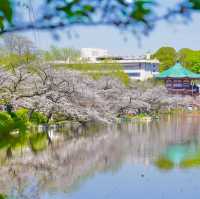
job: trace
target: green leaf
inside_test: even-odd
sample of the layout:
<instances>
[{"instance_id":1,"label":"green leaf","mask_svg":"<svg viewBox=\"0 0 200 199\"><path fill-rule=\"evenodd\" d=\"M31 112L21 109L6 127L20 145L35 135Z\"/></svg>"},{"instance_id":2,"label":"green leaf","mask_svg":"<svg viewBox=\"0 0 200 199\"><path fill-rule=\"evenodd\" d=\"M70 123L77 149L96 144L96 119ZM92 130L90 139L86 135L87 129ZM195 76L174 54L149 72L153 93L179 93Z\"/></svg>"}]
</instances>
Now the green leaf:
<instances>
[{"instance_id":1,"label":"green leaf","mask_svg":"<svg viewBox=\"0 0 200 199\"><path fill-rule=\"evenodd\" d=\"M200 10L200 0L189 0L190 3L192 3L192 8L196 10Z\"/></svg>"},{"instance_id":2,"label":"green leaf","mask_svg":"<svg viewBox=\"0 0 200 199\"><path fill-rule=\"evenodd\" d=\"M141 21L144 19L145 15L149 14L150 13L150 9L145 8L144 6L144 2L136 2L135 4L135 8L132 13L131 16L133 18L136 20Z\"/></svg>"},{"instance_id":3,"label":"green leaf","mask_svg":"<svg viewBox=\"0 0 200 199\"><path fill-rule=\"evenodd\" d=\"M7 199L8 198L7 195L3 194L0 193L0 199Z\"/></svg>"},{"instance_id":4,"label":"green leaf","mask_svg":"<svg viewBox=\"0 0 200 199\"><path fill-rule=\"evenodd\" d=\"M5 18L10 24L12 21L13 13L12 6L11 2L8 0L1 0L0 5L0 12L2 12L2 13Z\"/></svg>"},{"instance_id":5,"label":"green leaf","mask_svg":"<svg viewBox=\"0 0 200 199\"><path fill-rule=\"evenodd\" d=\"M93 6L89 5L85 5L83 8L84 11L89 12L94 12L95 10Z\"/></svg>"},{"instance_id":6,"label":"green leaf","mask_svg":"<svg viewBox=\"0 0 200 199\"><path fill-rule=\"evenodd\" d=\"M0 16L0 30L3 30L4 28L4 22L3 17Z\"/></svg>"}]
</instances>

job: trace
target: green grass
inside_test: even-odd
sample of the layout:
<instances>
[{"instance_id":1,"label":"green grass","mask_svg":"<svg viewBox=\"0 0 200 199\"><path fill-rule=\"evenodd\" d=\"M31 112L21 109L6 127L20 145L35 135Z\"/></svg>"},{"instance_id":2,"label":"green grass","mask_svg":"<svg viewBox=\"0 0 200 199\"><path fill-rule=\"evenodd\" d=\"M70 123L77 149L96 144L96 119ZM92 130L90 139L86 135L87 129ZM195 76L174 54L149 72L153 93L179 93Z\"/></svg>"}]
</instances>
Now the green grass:
<instances>
[{"instance_id":1,"label":"green grass","mask_svg":"<svg viewBox=\"0 0 200 199\"><path fill-rule=\"evenodd\" d=\"M104 76L107 76L119 79L125 86L128 86L130 82L129 76L125 73L120 65L116 63L110 63L102 62L104 63L93 64L87 63L69 64L55 64L53 65L57 68L61 68L60 67L81 72L90 76L94 79L97 80Z\"/></svg>"}]
</instances>

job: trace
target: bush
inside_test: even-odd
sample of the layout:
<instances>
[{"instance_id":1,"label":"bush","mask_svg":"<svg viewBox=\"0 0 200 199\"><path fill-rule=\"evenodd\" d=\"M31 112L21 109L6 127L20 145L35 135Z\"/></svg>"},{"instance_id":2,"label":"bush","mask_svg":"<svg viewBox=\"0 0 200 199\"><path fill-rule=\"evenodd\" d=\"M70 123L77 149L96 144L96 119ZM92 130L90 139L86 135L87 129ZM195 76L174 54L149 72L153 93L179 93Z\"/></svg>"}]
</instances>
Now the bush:
<instances>
[{"instance_id":1,"label":"bush","mask_svg":"<svg viewBox=\"0 0 200 199\"><path fill-rule=\"evenodd\" d=\"M47 118L43 113L37 112L33 112L31 116L30 121L31 122L35 124L43 124L47 123Z\"/></svg>"},{"instance_id":2,"label":"bush","mask_svg":"<svg viewBox=\"0 0 200 199\"><path fill-rule=\"evenodd\" d=\"M42 124L47 122L47 117L43 114L39 112L33 112L30 118L29 117L29 110L27 109L22 108L14 112L9 113L7 112L0 112L0 134L8 134L12 132L17 130L21 134L26 132L29 124L30 122L34 124Z\"/></svg>"},{"instance_id":3,"label":"bush","mask_svg":"<svg viewBox=\"0 0 200 199\"><path fill-rule=\"evenodd\" d=\"M18 117L25 122L28 122L29 120L28 113L29 115L29 110L24 108L21 108L17 110L16 113L17 117Z\"/></svg>"},{"instance_id":4,"label":"bush","mask_svg":"<svg viewBox=\"0 0 200 199\"><path fill-rule=\"evenodd\" d=\"M0 134L7 134L14 130L14 129L15 126L14 121L10 115L6 112L0 112Z\"/></svg>"},{"instance_id":5,"label":"bush","mask_svg":"<svg viewBox=\"0 0 200 199\"><path fill-rule=\"evenodd\" d=\"M30 113L28 109L20 108L22 109L19 109L16 111L16 115L25 122L30 122L34 124L43 124L47 122L47 117L42 113L38 112L34 112L30 115L29 115Z\"/></svg>"}]
</instances>

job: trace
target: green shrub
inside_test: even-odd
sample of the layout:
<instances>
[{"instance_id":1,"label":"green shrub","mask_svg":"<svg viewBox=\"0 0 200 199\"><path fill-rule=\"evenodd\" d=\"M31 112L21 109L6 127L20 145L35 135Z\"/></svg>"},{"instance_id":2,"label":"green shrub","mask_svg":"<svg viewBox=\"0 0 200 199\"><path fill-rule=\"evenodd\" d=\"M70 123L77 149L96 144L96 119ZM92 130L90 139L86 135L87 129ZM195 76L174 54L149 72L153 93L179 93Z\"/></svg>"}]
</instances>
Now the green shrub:
<instances>
[{"instance_id":1,"label":"green shrub","mask_svg":"<svg viewBox=\"0 0 200 199\"><path fill-rule=\"evenodd\" d=\"M39 112L34 112L30 115L29 115L30 113L28 109L22 108L20 110L19 108L16 112L17 117L19 117L21 119L25 122L30 122L34 124L43 124L47 122L47 118L43 113Z\"/></svg>"},{"instance_id":2,"label":"green shrub","mask_svg":"<svg viewBox=\"0 0 200 199\"><path fill-rule=\"evenodd\" d=\"M23 108L21 108L17 110L16 113L17 117L18 117L25 122L28 122L29 120L29 115L28 117L29 111L30 110Z\"/></svg>"},{"instance_id":3,"label":"green shrub","mask_svg":"<svg viewBox=\"0 0 200 199\"><path fill-rule=\"evenodd\" d=\"M43 113L37 112L33 112L31 116L30 121L35 124L43 124L47 123L47 118Z\"/></svg>"},{"instance_id":4,"label":"green shrub","mask_svg":"<svg viewBox=\"0 0 200 199\"><path fill-rule=\"evenodd\" d=\"M10 115L6 112L0 112L0 135L5 134L7 134L14 130L15 126L14 121Z\"/></svg>"}]
</instances>

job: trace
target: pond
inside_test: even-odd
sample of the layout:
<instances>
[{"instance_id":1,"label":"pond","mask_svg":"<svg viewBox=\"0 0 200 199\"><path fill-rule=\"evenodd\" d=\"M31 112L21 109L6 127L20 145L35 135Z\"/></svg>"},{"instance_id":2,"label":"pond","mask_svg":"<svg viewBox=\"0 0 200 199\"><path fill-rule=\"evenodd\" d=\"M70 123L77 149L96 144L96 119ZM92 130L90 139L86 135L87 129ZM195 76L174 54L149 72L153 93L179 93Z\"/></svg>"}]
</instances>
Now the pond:
<instances>
[{"instance_id":1,"label":"pond","mask_svg":"<svg viewBox=\"0 0 200 199\"><path fill-rule=\"evenodd\" d=\"M20 153L14 153L9 160L1 161L0 172L0 198L55 199L126 199L138 198L145 199L179 198L183 199L190 198L195 199L199 198L200 192L200 119L200 115L196 114L180 114L178 115L166 115L158 120L154 120L150 122L128 122L107 127L92 127L84 129L83 133L75 138L70 138L62 131L57 138L53 144L40 152L34 153L27 149Z\"/></svg>"}]
</instances>

